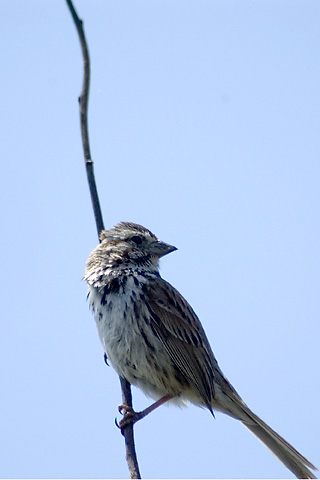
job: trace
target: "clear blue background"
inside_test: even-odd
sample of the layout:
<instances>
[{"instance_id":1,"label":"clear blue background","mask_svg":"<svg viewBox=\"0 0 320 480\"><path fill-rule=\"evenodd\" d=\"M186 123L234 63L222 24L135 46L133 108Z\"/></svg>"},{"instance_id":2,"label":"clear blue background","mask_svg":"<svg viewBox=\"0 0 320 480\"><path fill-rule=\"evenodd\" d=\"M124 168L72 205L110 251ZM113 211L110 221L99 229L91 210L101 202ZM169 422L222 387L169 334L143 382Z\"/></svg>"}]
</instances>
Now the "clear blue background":
<instances>
[{"instance_id":1,"label":"clear blue background","mask_svg":"<svg viewBox=\"0 0 320 480\"><path fill-rule=\"evenodd\" d=\"M89 117L92 152L106 227L123 220L141 223L180 250L162 260L162 275L180 290L198 313L223 371L250 407L314 463L320 467L319 304L320 63L319 1L144 0L76 1L76 7L84 20L92 61L92 78ZM127 477L123 439L113 422L121 399L118 377L103 361L103 353L86 300L86 285L81 281L87 256L98 243L83 163L77 102L82 80L82 60L77 34L64 1L6 1L1 2L1 114L1 289L0 382L0 476L5 477ZM218 413L214 421L208 412L192 406L186 409L162 408L136 426L136 443L142 475L146 478L190 477L291 478L290 472L238 422ZM143 409L150 401L133 388L135 409Z\"/></svg>"}]
</instances>

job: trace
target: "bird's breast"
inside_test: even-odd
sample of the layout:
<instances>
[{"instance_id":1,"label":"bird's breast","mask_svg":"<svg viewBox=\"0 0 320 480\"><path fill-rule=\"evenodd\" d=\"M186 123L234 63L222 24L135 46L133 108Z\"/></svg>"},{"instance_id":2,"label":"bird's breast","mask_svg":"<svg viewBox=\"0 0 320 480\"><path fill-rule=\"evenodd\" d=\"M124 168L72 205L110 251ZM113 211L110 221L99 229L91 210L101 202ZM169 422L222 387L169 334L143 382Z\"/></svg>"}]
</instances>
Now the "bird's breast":
<instances>
[{"instance_id":1,"label":"bird's breast","mask_svg":"<svg viewBox=\"0 0 320 480\"><path fill-rule=\"evenodd\" d=\"M176 370L163 344L155 335L152 329L150 314L146 304L147 300L144 296L142 289L143 284L134 278L128 277L124 283L119 279L117 289L115 283L99 289L89 286L88 300L93 311L99 335L108 359L119 375L125 378L132 384L138 385L145 393L157 399L166 394L174 395L180 392L181 386L178 379L175 379Z\"/></svg>"}]
</instances>

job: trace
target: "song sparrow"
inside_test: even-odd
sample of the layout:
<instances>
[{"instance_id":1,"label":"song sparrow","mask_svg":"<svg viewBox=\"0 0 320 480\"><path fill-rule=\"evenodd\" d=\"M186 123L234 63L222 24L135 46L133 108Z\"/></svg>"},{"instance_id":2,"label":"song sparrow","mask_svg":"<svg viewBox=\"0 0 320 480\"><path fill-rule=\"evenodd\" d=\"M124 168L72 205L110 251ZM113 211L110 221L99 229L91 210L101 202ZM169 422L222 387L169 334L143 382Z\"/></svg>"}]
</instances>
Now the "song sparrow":
<instances>
[{"instance_id":1,"label":"song sparrow","mask_svg":"<svg viewBox=\"0 0 320 480\"><path fill-rule=\"evenodd\" d=\"M101 242L89 256L86 266L85 279L89 286L88 299L94 314L101 341L108 359L119 375L140 388L147 394L159 401L154 406L161 404L170 399L178 401L187 400L197 405L208 408L210 412L218 410L239 420L250 430L299 478L316 478L310 470L317 468L250 410L220 370L201 323L192 308L177 290L160 277L159 270L159 258L177 249L158 240L156 236L147 229L134 223L121 223L112 229L100 232ZM140 415L143 416L155 407L152 406Z\"/></svg>"}]
</instances>

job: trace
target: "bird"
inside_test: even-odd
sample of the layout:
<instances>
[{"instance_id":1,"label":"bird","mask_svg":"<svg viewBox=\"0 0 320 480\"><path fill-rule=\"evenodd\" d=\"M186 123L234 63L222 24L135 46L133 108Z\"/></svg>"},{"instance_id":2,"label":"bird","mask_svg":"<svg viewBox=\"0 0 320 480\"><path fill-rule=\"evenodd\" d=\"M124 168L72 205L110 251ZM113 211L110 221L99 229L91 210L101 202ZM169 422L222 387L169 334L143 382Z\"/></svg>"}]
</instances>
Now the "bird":
<instances>
[{"instance_id":1,"label":"bird","mask_svg":"<svg viewBox=\"0 0 320 480\"><path fill-rule=\"evenodd\" d=\"M140 413L123 406L127 414L126 420L137 421L162 404L168 402L183 404L187 402L206 408L212 413L219 411L240 421L273 452L284 465L298 478L316 478L312 470L318 469L284 439L255 414L250 409L221 371L199 319L190 305L178 291L159 275L159 259L178 249L160 240L147 228L131 222L122 222L110 229L100 231L100 243L88 257L84 278L88 285L88 301L96 322L98 333L104 349L105 360L111 364L120 377L137 386L147 395L154 399L155 403Z\"/></svg>"}]
</instances>

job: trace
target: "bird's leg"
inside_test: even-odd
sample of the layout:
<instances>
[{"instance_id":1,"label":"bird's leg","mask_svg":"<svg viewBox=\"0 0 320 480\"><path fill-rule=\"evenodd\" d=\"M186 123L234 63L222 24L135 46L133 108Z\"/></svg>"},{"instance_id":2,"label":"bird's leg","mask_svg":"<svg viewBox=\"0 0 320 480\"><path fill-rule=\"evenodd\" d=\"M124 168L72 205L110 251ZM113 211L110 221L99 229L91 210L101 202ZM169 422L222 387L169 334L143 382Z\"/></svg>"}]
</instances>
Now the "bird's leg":
<instances>
[{"instance_id":1,"label":"bird's leg","mask_svg":"<svg viewBox=\"0 0 320 480\"><path fill-rule=\"evenodd\" d=\"M169 395L165 395L165 396L161 398L142 411L140 412L135 412L132 408L125 405L120 405L118 408L119 412L123 415L123 419L118 423L116 420L116 424L121 430L129 424L131 423L133 424L140 420L146 416L157 408L173 398L173 397Z\"/></svg>"}]
</instances>

